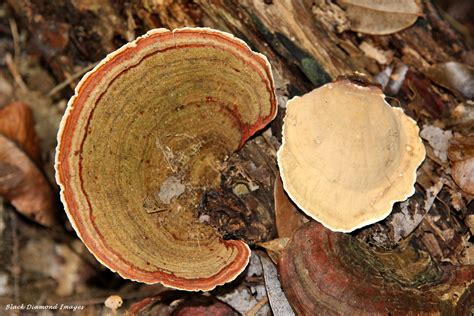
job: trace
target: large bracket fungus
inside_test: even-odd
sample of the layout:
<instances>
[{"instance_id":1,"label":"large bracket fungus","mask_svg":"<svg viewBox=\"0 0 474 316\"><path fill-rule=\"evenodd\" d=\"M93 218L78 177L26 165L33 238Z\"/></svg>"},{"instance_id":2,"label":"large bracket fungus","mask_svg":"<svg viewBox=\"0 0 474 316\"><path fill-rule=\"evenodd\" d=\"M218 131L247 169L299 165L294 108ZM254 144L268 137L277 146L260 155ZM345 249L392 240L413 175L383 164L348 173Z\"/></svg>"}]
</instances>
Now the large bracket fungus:
<instances>
[{"instance_id":1,"label":"large bracket fungus","mask_svg":"<svg viewBox=\"0 0 474 316\"><path fill-rule=\"evenodd\" d=\"M401 108L394 108L385 102L383 93L378 87L347 79L341 79L335 82L327 84L301 97L296 97L288 102L286 115L283 128L283 143L278 152L278 162L285 190L293 201L308 215L334 231L348 232L383 219L390 214L393 204L397 201L402 201L413 194L417 168L425 158L425 149L419 136L419 129L415 121L406 115Z\"/></svg>"},{"instance_id":2,"label":"large bracket fungus","mask_svg":"<svg viewBox=\"0 0 474 316\"><path fill-rule=\"evenodd\" d=\"M109 55L82 79L69 103L60 127L56 160L57 181L61 187L61 197L69 218L78 234L98 260L124 277L148 283L160 283L175 288L187 290L208 290L234 279L247 265L250 251L246 243L235 240L223 240L215 229L199 220L196 210L203 192L218 185L220 164L226 157L239 148L253 134L273 119L276 113L274 86L269 63L264 56L254 52L243 42L229 34L205 28L185 28L172 31L163 29L153 30Z\"/></svg>"},{"instance_id":3,"label":"large bracket fungus","mask_svg":"<svg viewBox=\"0 0 474 316\"><path fill-rule=\"evenodd\" d=\"M409 245L390 251L378 251L370 248L351 235L333 232L316 222L310 222L300 228L285 249L278 265L282 287L297 315L468 315L474 308L474 266L438 265L431 260L428 254L416 250Z\"/></svg>"}]
</instances>

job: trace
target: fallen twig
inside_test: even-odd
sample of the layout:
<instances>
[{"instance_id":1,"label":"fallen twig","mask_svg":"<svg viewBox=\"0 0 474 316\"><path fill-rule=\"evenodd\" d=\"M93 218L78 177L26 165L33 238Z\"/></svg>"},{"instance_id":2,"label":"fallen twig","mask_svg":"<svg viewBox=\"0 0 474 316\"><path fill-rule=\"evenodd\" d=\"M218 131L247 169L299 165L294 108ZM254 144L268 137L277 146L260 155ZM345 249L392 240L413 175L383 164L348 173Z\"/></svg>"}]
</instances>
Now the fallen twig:
<instances>
[{"instance_id":1,"label":"fallen twig","mask_svg":"<svg viewBox=\"0 0 474 316\"><path fill-rule=\"evenodd\" d=\"M24 91L28 91L27 87L22 78L11 55L12 54L8 53L5 56L5 62L15 82L20 89Z\"/></svg>"},{"instance_id":2,"label":"fallen twig","mask_svg":"<svg viewBox=\"0 0 474 316\"><path fill-rule=\"evenodd\" d=\"M72 75L62 82L57 85L53 88L47 93L47 96L50 97L54 95L60 91L65 88L75 80L79 78L85 74L87 72L97 65L97 61L96 63L89 64L89 65L81 69L77 72Z\"/></svg>"},{"instance_id":3,"label":"fallen twig","mask_svg":"<svg viewBox=\"0 0 474 316\"><path fill-rule=\"evenodd\" d=\"M247 312L246 311L245 316L252 316L256 315L261 308L266 304L268 303L268 297L265 297L262 299Z\"/></svg>"},{"instance_id":4,"label":"fallen twig","mask_svg":"<svg viewBox=\"0 0 474 316\"><path fill-rule=\"evenodd\" d=\"M14 19L9 19L9 23L13 42L14 48L14 52L13 61L14 59L16 65L18 65L20 55L21 51L20 41L18 29L16 22Z\"/></svg>"}]
</instances>

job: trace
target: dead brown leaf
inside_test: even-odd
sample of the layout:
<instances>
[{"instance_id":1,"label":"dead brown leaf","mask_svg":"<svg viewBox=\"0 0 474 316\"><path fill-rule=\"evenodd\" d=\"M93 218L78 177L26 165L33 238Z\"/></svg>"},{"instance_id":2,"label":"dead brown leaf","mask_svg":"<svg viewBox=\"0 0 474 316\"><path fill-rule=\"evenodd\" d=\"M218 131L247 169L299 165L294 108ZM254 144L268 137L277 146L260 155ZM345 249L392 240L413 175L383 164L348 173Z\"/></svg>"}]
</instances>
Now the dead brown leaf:
<instances>
[{"instance_id":1,"label":"dead brown leaf","mask_svg":"<svg viewBox=\"0 0 474 316\"><path fill-rule=\"evenodd\" d=\"M457 105L452 111L450 120L448 124L461 130L461 133L467 135L474 134L474 102L466 101L467 102L462 102Z\"/></svg>"},{"instance_id":2,"label":"dead brown leaf","mask_svg":"<svg viewBox=\"0 0 474 316\"><path fill-rule=\"evenodd\" d=\"M435 64L428 68L425 72L428 77L434 82L456 94L461 95L465 98L470 99L474 99L474 68L468 66L464 64L455 62L446 62L448 63Z\"/></svg>"},{"instance_id":3,"label":"dead brown leaf","mask_svg":"<svg viewBox=\"0 0 474 316\"><path fill-rule=\"evenodd\" d=\"M447 154L451 164L451 174L453 179L460 188L465 192L474 196L474 137L459 137L452 140Z\"/></svg>"},{"instance_id":4,"label":"dead brown leaf","mask_svg":"<svg viewBox=\"0 0 474 316\"><path fill-rule=\"evenodd\" d=\"M465 160L456 162L452 164L452 175L453 179L460 188L465 192L471 195L474 195L474 158L470 158Z\"/></svg>"},{"instance_id":5,"label":"dead brown leaf","mask_svg":"<svg viewBox=\"0 0 474 316\"><path fill-rule=\"evenodd\" d=\"M472 243L466 242L466 246L461 258L460 257L460 262L465 265L473 265L474 263L474 246Z\"/></svg>"},{"instance_id":6,"label":"dead brown leaf","mask_svg":"<svg viewBox=\"0 0 474 316\"><path fill-rule=\"evenodd\" d=\"M377 35L382 35L391 34L399 31L411 26L422 13L420 6L416 0L387 0L383 1L375 0L338 0L338 2L345 10L348 17L351 22L350 30L363 33Z\"/></svg>"},{"instance_id":7,"label":"dead brown leaf","mask_svg":"<svg viewBox=\"0 0 474 316\"><path fill-rule=\"evenodd\" d=\"M276 263L278 262L281 255L283 251L288 244L291 238L285 237L281 238L274 239L263 243L257 244L261 247L264 248L271 259Z\"/></svg>"},{"instance_id":8,"label":"dead brown leaf","mask_svg":"<svg viewBox=\"0 0 474 316\"><path fill-rule=\"evenodd\" d=\"M0 109L0 133L17 144L27 155L37 163L40 164L41 156L40 148L38 145L38 139L34 127L34 123L33 114L30 108L23 102L14 102Z\"/></svg>"},{"instance_id":9,"label":"dead brown leaf","mask_svg":"<svg viewBox=\"0 0 474 316\"><path fill-rule=\"evenodd\" d=\"M293 204L285 192L282 183L281 179L278 174L275 179L274 190L275 216L277 232L279 237L291 237L296 230L307 221L304 215L298 211L297 207Z\"/></svg>"},{"instance_id":10,"label":"dead brown leaf","mask_svg":"<svg viewBox=\"0 0 474 316\"><path fill-rule=\"evenodd\" d=\"M450 145L448 151L448 157L450 161L459 161L463 160L467 158L474 157L474 136L469 137L458 137L454 138L450 141Z\"/></svg>"},{"instance_id":11,"label":"dead brown leaf","mask_svg":"<svg viewBox=\"0 0 474 316\"><path fill-rule=\"evenodd\" d=\"M474 214L471 214L467 215L464 221L466 225L469 229L472 235L474 235ZM473 258L474 260L474 257Z\"/></svg>"},{"instance_id":12,"label":"dead brown leaf","mask_svg":"<svg viewBox=\"0 0 474 316\"><path fill-rule=\"evenodd\" d=\"M53 207L54 203L54 193L50 185L42 173L28 156L12 141L0 134L0 195L7 199L19 212L41 224L47 226L52 226L55 222L55 215Z\"/></svg>"}]
</instances>

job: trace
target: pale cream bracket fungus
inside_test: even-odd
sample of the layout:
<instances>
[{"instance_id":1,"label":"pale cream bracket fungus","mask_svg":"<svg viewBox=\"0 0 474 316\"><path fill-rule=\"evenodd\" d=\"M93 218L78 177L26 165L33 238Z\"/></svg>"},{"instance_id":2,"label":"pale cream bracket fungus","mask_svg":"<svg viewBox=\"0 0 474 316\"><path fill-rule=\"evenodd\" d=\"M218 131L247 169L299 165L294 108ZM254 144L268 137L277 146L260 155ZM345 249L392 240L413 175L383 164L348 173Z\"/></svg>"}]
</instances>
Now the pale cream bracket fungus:
<instances>
[{"instance_id":1,"label":"pale cream bracket fungus","mask_svg":"<svg viewBox=\"0 0 474 316\"><path fill-rule=\"evenodd\" d=\"M243 241L222 239L215 229L199 221L196 210L203 192L219 184L221 162L244 143L250 136L274 118L276 113L274 86L269 63L263 55L254 52L242 41L229 34L205 28L184 28L171 31L164 29L153 30L109 55L81 80L61 122L56 159L56 178L61 187L61 198L71 222L78 234L89 249L104 265L126 278L148 283L161 283L170 287L186 290L208 290L232 280L246 267L251 251Z\"/></svg>"},{"instance_id":2,"label":"pale cream bracket fungus","mask_svg":"<svg viewBox=\"0 0 474 316\"><path fill-rule=\"evenodd\" d=\"M395 202L405 200L414 193L414 183L416 179L416 169L425 158L425 149L419 135L419 129L415 121L406 115L401 108L391 107L385 100L382 91L377 87L346 79L341 79L335 82L327 84L301 97L295 97L287 103L287 110L283 128L283 142L278 152L278 163L285 190L302 211L333 231L348 232L379 221L389 215Z\"/></svg>"}]
</instances>

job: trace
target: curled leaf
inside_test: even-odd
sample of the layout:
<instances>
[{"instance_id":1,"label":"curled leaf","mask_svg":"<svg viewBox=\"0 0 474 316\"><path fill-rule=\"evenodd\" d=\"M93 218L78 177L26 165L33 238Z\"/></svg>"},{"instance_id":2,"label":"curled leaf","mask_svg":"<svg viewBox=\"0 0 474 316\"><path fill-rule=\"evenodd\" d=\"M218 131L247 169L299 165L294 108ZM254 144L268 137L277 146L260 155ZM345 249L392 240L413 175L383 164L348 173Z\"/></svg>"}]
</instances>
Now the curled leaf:
<instances>
[{"instance_id":1,"label":"curled leaf","mask_svg":"<svg viewBox=\"0 0 474 316\"><path fill-rule=\"evenodd\" d=\"M262 243L259 244L259 246L263 247L267 252L270 257L274 262L278 262L281 256L281 254L287 245L290 240L290 238L286 237L281 237L283 238L279 238L275 239Z\"/></svg>"},{"instance_id":2,"label":"curled leaf","mask_svg":"<svg viewBox=\"0 0 474 316\"><path fill-rule=\"evenodd\" d=\"M465 192L474 196L474 137L463 137L461 138L456 138L452 140L447 154L451 164L451 174L453 179L460 188Z\"/></svg>"},{"instance_id":3,"label":"curled leaf","mask_svg":"<svg viewBox=\"0 0 474 316\"><path fill-rule=\"evenodd\" d=\"M41 224L46 226L50 226L54 224L55 220L53 205L54 199L54 192L45 177L28 156L13 142L0 134L0 195L7 199L19 212Z\"/></svg>"},{"instance_id":4,"label":"curled leaf","mask_svg":"<svg viewBox=\"0 0 474 316\"><path fill-rule=\"evenodd\" d=\"M452 167L452 176L454 180L459 186L462 190L469 194L474 195L474 158L470 158L459 162L455 162Z\"/></svg>"},{"instance_id":5,"label":"curled leaf","mask_svg":"<svg viewBox=\"0 0 474 316\"><path fill-rule=\"evenodd\" d=\"M420 6L416 0L388 0L384 1L374 0L339 0L338 2L345 10L348 17L351 22L351 30L367 34L380 35L392 34L411 26L422 13Z\"/></svg>"},{"instance_id":6,"label":"curled leaf","mask_svg":"<svg viewBox=\"0 0 474 316\"><path fill-rule=\"evenodd\" d=\"M0 134L1 134L13 141L33 160L38 163L40 162L41 154L38 144L38 139L34 127L34 123L33 114L30 108L23 102L14 102L0 109Z\"/></svg>"},{"instance_id":7,"label":"curled leaf","mask_svg":"<svg viewBox=\"0 0 474 316\"><path fill-rule=\"evenodd\" d=\"M426 74L431 80L457 94L461 94L465 98L470 99L474 99L474 68L468 66L464 64L455 62L446 62L448 63L435 64L426 70Z\"/></svg>"},{"instance_id":8,"label":"curled leaf","mask_svg":"<svg viewBox=\"0 0 474 316\"><path fill-rule=\"evenodd\" d=\"M294 231L295 231L302 225L307 221L303 214L299 212L297 208L289 198L283 188L280 176L277 176L275 180L274 189L275 216L277 233L279 237L291 237Z\"/></svg>"}]
</instances>

